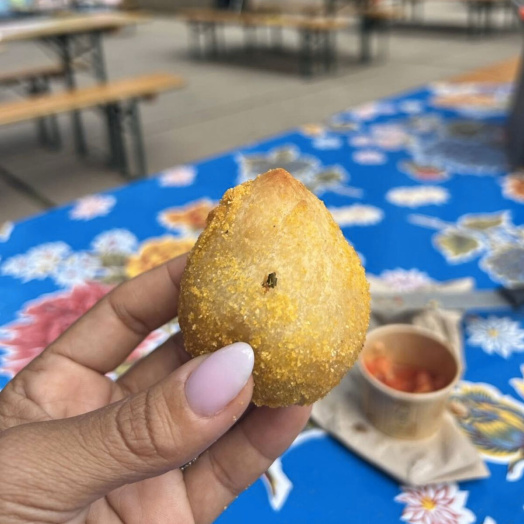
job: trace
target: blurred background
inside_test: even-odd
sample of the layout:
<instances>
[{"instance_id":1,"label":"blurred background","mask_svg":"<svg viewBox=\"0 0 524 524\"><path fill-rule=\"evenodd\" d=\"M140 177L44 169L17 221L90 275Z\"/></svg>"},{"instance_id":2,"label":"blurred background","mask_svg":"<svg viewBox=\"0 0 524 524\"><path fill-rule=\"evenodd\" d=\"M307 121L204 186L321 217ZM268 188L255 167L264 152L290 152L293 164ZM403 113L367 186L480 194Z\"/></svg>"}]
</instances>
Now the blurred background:
<instances>
[{"instance_id":1,"label":"blurred background","mask_svg":"<svg viewBox=\"0 0 524 524\"><path fill-rule=\"evenodd\" d=\"M291 0L287 1L165 0L0 0L0 117L3 103L9 115L9 103L27 101L43 67L59 68L50 74L47 89L61 96L69 87L63 45L67 46L76 86L89 86L100 81L90 46L96 41L104 63L103 82L137 78L141 75L161 72L176 75L185 85L163 90L155 100L141 104L141 125L147 162L146 175L209 156L305 124L318 121L334 112L430 82L446 79L478 67L518 55L520 39L515 7L504 1L479 2L446 0L360 1ZM60 146L42 143L34 108L22 108L23 115L0 121L0 221L19 219L55 205L125 183L117 160L107 163L109 143L106 121L96 112L96 95L80 118L86 146L80 156L75 145L74 121L60 104L50 122L60 130ZM258 19L247 25L231 20L221 21L210 31L210 21L199 22L206 13L198 10L213 8L233 16L239 12L288 17L285 23ZM305 26L296 25L298 17L309 17L319 23L324 16L336 19L339 25L325 31L334 37L329 45L315 40L313 31L308 43ZM86 16L97 17L107 25L67 35L60 33ZM115 13L132 18L111 24L108 18ZM336 67L324 64L329 51L336 60ZM311 65L304 49L308 44L312 47ZM58 20L62 29L47 27Z\"/></svg>"}]
</instances>

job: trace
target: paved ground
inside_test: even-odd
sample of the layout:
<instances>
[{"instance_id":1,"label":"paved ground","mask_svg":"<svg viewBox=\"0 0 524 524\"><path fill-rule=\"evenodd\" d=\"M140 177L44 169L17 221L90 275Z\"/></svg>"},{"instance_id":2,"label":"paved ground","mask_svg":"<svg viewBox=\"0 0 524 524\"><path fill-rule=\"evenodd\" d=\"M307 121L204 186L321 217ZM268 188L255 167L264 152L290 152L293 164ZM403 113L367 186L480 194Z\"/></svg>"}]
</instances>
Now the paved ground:
<instances>
[{"instance_id":1,"label":"paved ground","mask_svg":"<svg viewBox=\"0 0 524 524\"><path fill-rule=\"evenodd\" d=\"M142 111L149 169L153 173L174 165L200 159L308 122L321 120L328 115L348 107L426 83L456 75L465 71L514 56L520 51L521 41L519 34L497 34L475 39L460 31L396 30L389 40L389 57L365 67L356 61L358 39L354 31L340 35L339 46L342 57L339 70L335 75L306 80L297 75L296 56L293 52L276 58L262 52L246 61L242 51L242 34L233 29L227 34L231 56L227 62L200 62L189 59L187 52L187 33L184 26L169 17L164 17L135 29L105 39L105 49L110 77L116 78L160 70L170 71L183 75L189 83L185 90L164 95L152 104L143 104ZM0 221L18 219L41 211L46 205L54 205L124 183L123 179L104 165L104 130L95 114L85 114L85 121L91 152L87 161L80 161L73 155L68 116L61 117L60 122L66 145L62 152L48 152L38 147L32 123L0 128ZM44 50L32 43L11 45L0 50L0 70L5 71L51 60ZM446 7L445 17L465 24L464 8L458 3L452 7ZM291 50L296 44L296 34L285 33L285 43ZM0 101L8 97L0 92Z\"/></svg>"}]
</instances>

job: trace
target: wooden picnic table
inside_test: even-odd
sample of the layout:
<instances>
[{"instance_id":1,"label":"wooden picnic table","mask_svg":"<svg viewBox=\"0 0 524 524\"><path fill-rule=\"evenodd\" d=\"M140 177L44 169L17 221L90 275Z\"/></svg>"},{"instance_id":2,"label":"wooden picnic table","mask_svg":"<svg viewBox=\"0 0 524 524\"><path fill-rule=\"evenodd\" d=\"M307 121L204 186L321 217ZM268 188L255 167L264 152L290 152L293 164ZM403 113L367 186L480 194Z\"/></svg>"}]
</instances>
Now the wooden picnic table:
<instances>
[{"instance_id":1,"label":"wooden picnic table","mask_svg":"<svg viewBox=\"0 0 524 524\"><path fill-rule=\"evenodd\" d=\"M253 31L258 27L274 28L280 41L280 30L285 28L297 30L301 37L301 51L300 56L302 72L307 75L311 74L316 50L319 50L324 62L324 70L329 70L336 65L336 45L335 36L337 32L348 28L354 23L355 17L359 19L360 41L360 57L362 62L368 62L371 57L371 36L374 31L383 26L385 22L397 18L400 13L399 9L379 6L371 6L360 8L356 7L343 16L332 16L270 12L249 11L237 12L224 10L192 8L180 10L180 16L187 21L193 34L193 51L200 50L200 36L208 37L211 56L218 56L220 51L216 29L227 25L240 26L246 30L246 37L251 36L247 41L247 47L251 49L253 42Z\"/></svg>"},{"instance_id":2,"label":"wooden picnic table","mask_svg":"<svg viewBox=\"0 0 524 524\"><path fill-rule=\"evenodd\" d=\"M0 42L10 42L24 40L31 40L72 34L110 31L148 21L147 17L142 14L119 12L104 12L102 13L92 13L63 15L59 16L29 18L6 22L0 24Z\"/></svg>"},{"instance_id":3,"label":"wooden picnic table","mask_svg":"<svg viewBox=\"0 0 524 524\"><path fill-rule=\"evenodd\" d=\"M467 10L467 31L472 35L479 35L485 33L491 33L493 30L493 12L497 9L507 12L506 23L509 28L512 25L515 17L513 15L518 11L511 0L439 0L448 4L461 2ZM423 16L422 8L426 0L402 0L402 5L405 10L407 4L411 4L411 21L417 23L421 23Z\"/></svg>"},{"instance_id":4,"label":"wooden picnic table","mask_svg":"<svg viewBox=\"0 0 524 524\"><path fill-rule=\"evenodd\" d=\"M76 85L74 62L81 60L98 83L106 83L108 78L102 43L102 34L112 31L145 22L149 19L141 13L114 12L82 13L74 13L58 16L38 17L0 23L0 43L34 40L45 45L57 55L64 68L65 73L64 78L67 89L75 89ZM75 111L72 115L76 150L80 156L86 156L87 148L80 113ZM107 117L109 131L115 125L108 110ZM110 131L109 136L114 136ZM116 150L112 146L111 151Z\"/></svg>"},{"instance_id":5,"label":"wooden picnic table","mask_svg":"<svg viewBox=\"0 0 524 524\"><path fill-rule=\"evenodd\" d=\"M469 83L500 83L513 82L516 78L519 66L519 57L515 57L510 59L500 62L490 66L474 70L464 74L459 75L451 79L452 82Z\"/></svg>"}]
</instances>

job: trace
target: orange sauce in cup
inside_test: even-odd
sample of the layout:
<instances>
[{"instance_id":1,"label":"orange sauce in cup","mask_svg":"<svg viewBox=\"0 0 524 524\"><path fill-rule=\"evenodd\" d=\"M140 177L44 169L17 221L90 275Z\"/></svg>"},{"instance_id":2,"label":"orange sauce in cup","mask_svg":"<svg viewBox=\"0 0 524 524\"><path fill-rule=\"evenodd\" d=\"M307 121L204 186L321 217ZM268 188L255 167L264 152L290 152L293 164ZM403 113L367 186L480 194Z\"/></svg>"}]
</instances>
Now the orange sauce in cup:
<instances>
[{"instance_id":1,"label":"orange sauce in cup","mask_svg":"<svg viewBox=\"0 0 524 524\"><path fill-rule=\"evenodd\" d=\"M386 355L382 354L374 354L366 356L364 360L364 364L368 372L384 384L398 391L413 393L426 393L436 391L446 386L446 381L444 377L431 373L427 370L419 367L396 363Z\"/></svg>"}]
</instances>

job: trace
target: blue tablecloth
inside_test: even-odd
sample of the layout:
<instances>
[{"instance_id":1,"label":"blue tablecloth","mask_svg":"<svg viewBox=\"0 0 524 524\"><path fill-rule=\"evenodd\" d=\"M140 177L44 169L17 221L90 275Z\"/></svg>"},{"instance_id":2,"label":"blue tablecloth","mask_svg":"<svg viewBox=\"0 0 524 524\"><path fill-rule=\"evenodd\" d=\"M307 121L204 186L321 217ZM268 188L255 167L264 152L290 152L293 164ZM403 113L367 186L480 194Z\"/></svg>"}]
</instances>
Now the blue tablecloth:
<instances>
[{"instance_id":1,"label":"blue tablecloth","mask_svg":"<svg viewBox=\"0 0 524 524\"><path fill-rule=\"evenodd\" d=\"M114 285L190 248L203 225L207 214L226 189L272 167L284 167L314 190L325 202L360 255L370 276L401 292L457 278L471 278L478 289L524 283L524 174L507 172L503 150L503 120L510 87L439 84L337 114L324 123L307 126L193 165L176 167L149 179L103 194L86 197L64 207L15 224L4 224L0 230L0 386ZM412 489L400 486L317 429L307 429L268 473L229 508L219 522L343 523L400 522L432 524L524 522L524 318L508 310L487 314L467 313L464 323L467 372L454 397L462 406L457 418L489 465L490 479ZM151 349L177 326L170 325L153 334L130 356L133 360Z\"/></svg>"}]
</instances>

